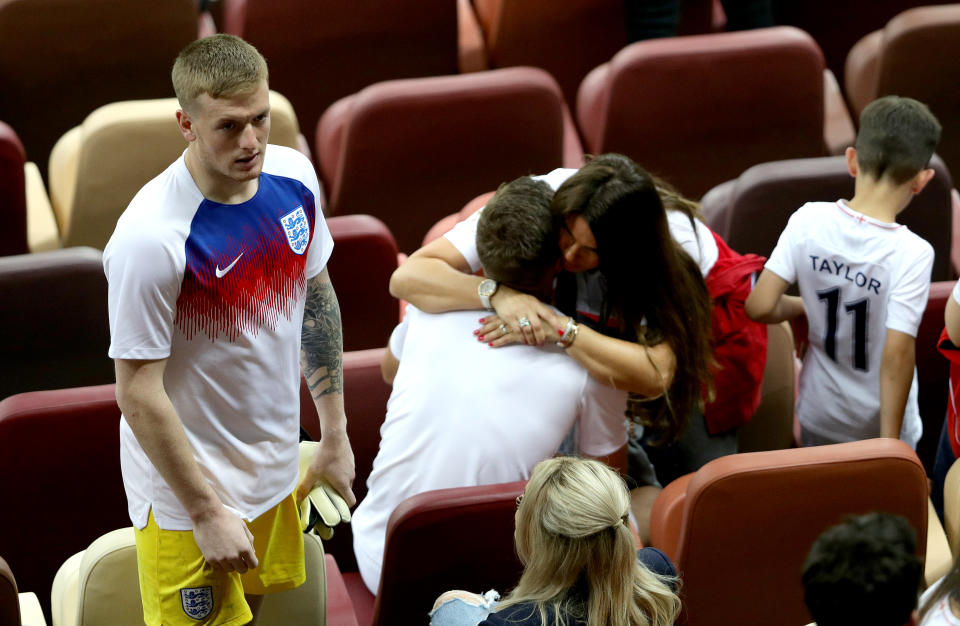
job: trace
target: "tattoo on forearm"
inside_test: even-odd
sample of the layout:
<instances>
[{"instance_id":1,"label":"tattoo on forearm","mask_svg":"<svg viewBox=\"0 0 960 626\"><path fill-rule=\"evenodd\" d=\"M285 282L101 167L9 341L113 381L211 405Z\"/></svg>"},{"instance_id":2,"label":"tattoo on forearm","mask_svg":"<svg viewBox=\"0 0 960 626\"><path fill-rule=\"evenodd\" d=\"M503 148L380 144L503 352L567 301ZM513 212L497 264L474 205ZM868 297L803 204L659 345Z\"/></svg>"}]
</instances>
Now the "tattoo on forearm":
<instances>
[{"instance_id":1,"label":"tattoo on forearm","mask_svg":"<svg viewBox=\"0 0 960 626\"><path fill-rule=\"evenodd\" d=\"M338 300L326 270L308 282L301 340L301 363L307 383L312 395L316 399L330 393L342 394L342 327Z\"/></svg>"}]
</instances>

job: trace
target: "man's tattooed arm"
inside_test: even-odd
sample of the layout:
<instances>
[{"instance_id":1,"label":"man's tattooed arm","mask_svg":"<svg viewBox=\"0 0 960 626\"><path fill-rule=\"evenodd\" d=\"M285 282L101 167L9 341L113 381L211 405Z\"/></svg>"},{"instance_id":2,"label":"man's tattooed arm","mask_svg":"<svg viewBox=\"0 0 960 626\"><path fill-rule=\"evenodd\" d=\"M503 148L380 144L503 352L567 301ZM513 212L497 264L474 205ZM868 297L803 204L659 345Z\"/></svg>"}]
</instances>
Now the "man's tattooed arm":
<instances>
[{"instance_id":1,"label":"man's tattooed arm","mask_svg":"<svg viewBox=\"0 0 960 626\"><path fill-rule=\"evenodd\" d=\"M297 499L305 497L319 481L325 480L343 496L349 506L353 506L356 500L351 487L355 475L354 457L346 430L343 396L343 373L342 328L338 301L326 269L308 282L302 329L300 362L317 408L321 431L320 444L297 490Z\"/></svg>"},{"instance_id":2,"label":"man's tattooed arm","mask_svg":"<svg viewBox=\"0 0 960 626\"><path fill-rule=\"evenodd\" d=\"M300 360L308 386L315 400L327 394L342 394L343 388L342 365L342 326L338 301L326 268L320 274L309 280L307 290L302 330Z\"/></svg>"}]
</instances>

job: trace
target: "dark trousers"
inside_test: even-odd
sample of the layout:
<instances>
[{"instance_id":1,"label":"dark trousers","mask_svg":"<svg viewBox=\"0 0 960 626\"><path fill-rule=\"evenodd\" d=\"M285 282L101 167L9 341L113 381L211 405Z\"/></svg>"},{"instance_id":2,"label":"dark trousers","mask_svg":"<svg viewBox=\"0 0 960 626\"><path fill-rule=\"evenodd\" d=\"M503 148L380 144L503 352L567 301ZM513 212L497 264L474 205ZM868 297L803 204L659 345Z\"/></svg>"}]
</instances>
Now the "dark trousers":
<instances>
[{"instance_id":1,"label":"dark trousers","mask_svg":"<svg viewBox=\"0 0 960 626\"><path fill-rule=\"evenodd\" d=\"M633 42L648 39L673 36L677 34L680 21L682 0L624 0L628 42ZM731 31L773 26L772 0L723 0L724 11L727 17L727 30Z\"/></svg>"}]
</instances>

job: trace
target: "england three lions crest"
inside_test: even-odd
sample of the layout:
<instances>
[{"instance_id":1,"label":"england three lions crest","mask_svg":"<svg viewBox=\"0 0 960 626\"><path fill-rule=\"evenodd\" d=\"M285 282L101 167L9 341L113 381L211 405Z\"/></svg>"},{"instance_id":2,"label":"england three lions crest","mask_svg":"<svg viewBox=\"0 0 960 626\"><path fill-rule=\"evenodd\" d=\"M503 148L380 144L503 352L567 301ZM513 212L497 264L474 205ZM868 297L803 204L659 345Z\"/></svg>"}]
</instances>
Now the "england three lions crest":
<instances>
[{"instance_id":1,"label":"england three lions crest","mask_svg":"<svg viewBox=\"0 0 960 626\"><path fill-rule=\"evenodd\" d=\"M310 230L306 213L301 205L292 211L282 216L280 220L286 235L288 243L292 251L299 255L304 254L307 249L310 237Z\"/></svg>"},{"instance_id":2,"label":"england three lions crest","mask_svg":"<svg viewBox=\"0 0 960 626\"><path fill-rule=\"evenodd\" d=\"M210 615L214 607L212 588L210 585L205 587L185 588L180 589L182 607L187 616L196 620L200 620L205 618Z\"/></svg>"}]
</instances>

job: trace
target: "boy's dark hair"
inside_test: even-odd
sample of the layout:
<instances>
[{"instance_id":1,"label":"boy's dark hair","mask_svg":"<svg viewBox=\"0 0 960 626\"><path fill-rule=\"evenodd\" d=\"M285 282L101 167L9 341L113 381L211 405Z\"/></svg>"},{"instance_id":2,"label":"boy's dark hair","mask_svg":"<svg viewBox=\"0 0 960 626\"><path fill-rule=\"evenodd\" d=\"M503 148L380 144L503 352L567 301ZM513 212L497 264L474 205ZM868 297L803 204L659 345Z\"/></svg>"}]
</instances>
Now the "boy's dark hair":
<instances>
[{"instance_id":1,"label":"boy's dark hair","mask_svg":"<svg viewBox=\"0 0 960 626\"><path fill-rule=\"evenodd\" d=\"M854 624L870 624L874 626L902 626L907 623L916 606L923 573L921 562L916 553L916 533L904 516L885 513L871 513L860 516L852 516L823 532L814 543L803 567L802 579L806 605L818 626L836 626Z\"/></svg>"},{"instance_id":2,"label":"boy's dark hair","mask_svg":"<svg viewBox=\"0 0 960 626\"><path fill-rule=\"evenodd\" d=\"M940 139L941 125L926 105L914 99L895 96L885 96L870 103L861 113L859 130L856 141L857 161L861 171L878 179L886 177L898 185L906 182L926 167Z\"/></svg>"},{"instance_id":3,"label":"boy's dark hair","mask_svg":"<svg viewBox=\"0 0 960 626\"><path fill-rule=\"evenodd\" d=\"M554 191L545 182L526 177L501 185L483 210L478 223L476 238L478 253L485 272L488 277L519 290L528 291L536 288L543 282L544 276L553 271L560 257L550 206Z\"/></svg>"}]
</instances>

